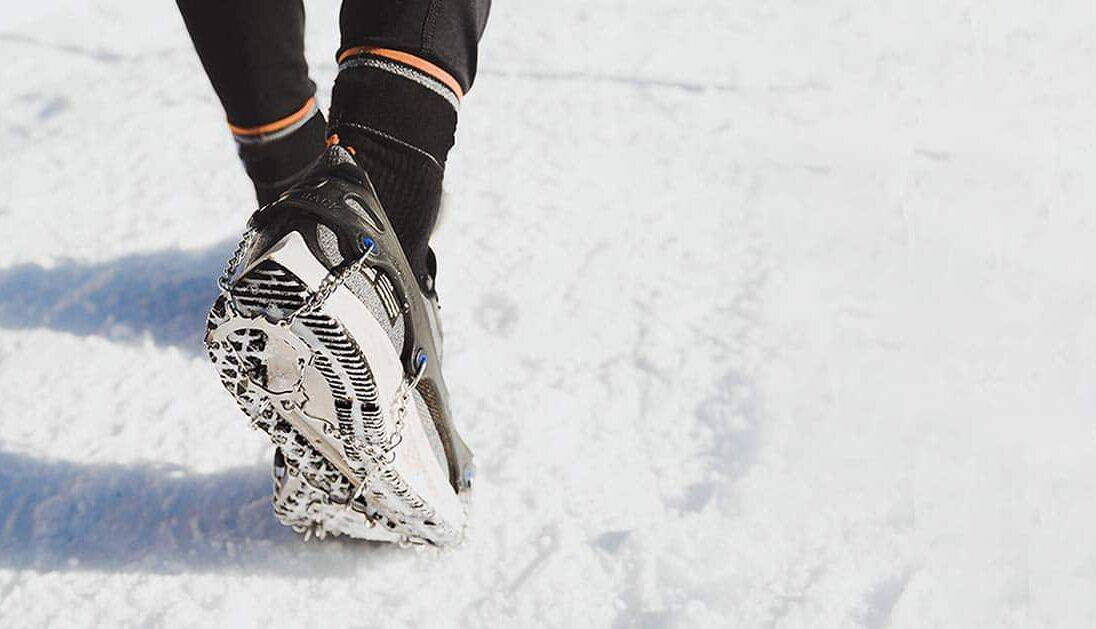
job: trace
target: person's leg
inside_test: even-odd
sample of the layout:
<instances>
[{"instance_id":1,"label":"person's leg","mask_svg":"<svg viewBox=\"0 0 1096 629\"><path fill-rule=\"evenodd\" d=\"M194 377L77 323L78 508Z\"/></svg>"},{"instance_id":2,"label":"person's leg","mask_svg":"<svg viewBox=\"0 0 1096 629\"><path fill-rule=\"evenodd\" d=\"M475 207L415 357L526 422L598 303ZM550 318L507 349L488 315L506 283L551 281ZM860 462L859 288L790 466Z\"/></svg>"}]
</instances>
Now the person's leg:
<instances>
[{"instance_id":1,"label":"person's leg","mask_svg":"<svg viewBox=\"0 0 1096 629\"><path fill-rule=\"evenodd\" d=\"M467 520L461 499L472 483L472 454L456 428L441 368L442 348L436 293L431 289L427 241L437 214L444 164L453 140L459 99L472 83L477 44L486 14L484 0L347 0L342 13L343 43L332 105L331 145L283 197L250 216L247 230L218 283L222 290L209 315L205 343L224 384L254 426L266 432L276 446L274 511L280 521L306 534L343 534L369 539L450 545L461 541Z\"/></svg>"},{"instance_id":2,"label":"person's leg","mask_svg":"<svg viewBox=\"0 0 1096 629\"><path fill-rule=\"evenodd\" d=\"M490 0L344 0L340 17L342 44L338 53L339 69L333 92L328 131L340 144L353 148L355 156L368 173L420 282L428 272L428 240L437 216L446 157L453 144L460 100L474 82L477 60L477 46L487 18Z\"/></svg>"},{"instance_id":3,"label":"person's leg","mask_svg":"<svg viewBox=\"0 0 1096 629\"><path fill-rule=\"evenodd\" d=\"M176 0L203 66L223 106L247 173L254 183L259 202L264 205L278 197L324 149L325 122L314 100L315 85L309 78L304 52L304 8L301 0Z\"/></svg>"}]
</instances>

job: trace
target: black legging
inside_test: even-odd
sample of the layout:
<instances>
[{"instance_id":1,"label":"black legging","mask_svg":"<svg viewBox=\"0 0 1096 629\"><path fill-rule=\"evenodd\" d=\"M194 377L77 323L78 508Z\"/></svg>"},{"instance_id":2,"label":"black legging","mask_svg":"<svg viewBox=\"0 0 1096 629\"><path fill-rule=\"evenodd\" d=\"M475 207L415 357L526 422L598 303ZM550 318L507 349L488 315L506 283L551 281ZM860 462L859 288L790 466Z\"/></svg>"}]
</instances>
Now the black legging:
<instances>
[{"instance_id":1,"label":"black legging","mask_svg":"<svg viewBox=\"0 0 1096 629\"><path fill-rule=\"evenodd\" d=\"M232 126L251 127L272 123L300 110L316 90L309 77L304 52L304 7L301 0L176 0L196 49ZM432 62L450 74L466 93L474 80L477 58L477 45L487 18L491 0L344 0L340 15L341 45L338 52L357 46L373 46L403 51Z\"/></svg>"}]
</instances>

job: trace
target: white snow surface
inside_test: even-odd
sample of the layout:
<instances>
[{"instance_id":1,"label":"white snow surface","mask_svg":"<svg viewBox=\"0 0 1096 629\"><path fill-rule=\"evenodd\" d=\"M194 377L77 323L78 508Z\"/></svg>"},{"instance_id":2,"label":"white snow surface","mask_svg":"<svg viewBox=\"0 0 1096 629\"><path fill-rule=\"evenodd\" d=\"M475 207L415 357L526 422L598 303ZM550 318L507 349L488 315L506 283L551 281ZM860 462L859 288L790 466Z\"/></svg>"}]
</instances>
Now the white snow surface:
<instances>
[{"instance_id":1,"label":"white snow surface","mask_svg":"<svg viewBox=\"0 0 1096 629\"><path fill-rule=\"evenodd\" d=\"M269 445L246 425L200 350L201 325L221 266L254 203L218 106L171 2L40 0L0 7L0 431L0 626L154 626L1075 627L1096 625L1096 279L1094 10L1088 2L771 2L574 0L496 3L446 179L454 204L436 241L447 338L446 370L459 425L477 455L478 473L468 542L445 553L350 542L305 542L275 522L269 504ZM324 104L333 78L337 4L309 0L308 53Z\"/></svg>"}]
</instances>

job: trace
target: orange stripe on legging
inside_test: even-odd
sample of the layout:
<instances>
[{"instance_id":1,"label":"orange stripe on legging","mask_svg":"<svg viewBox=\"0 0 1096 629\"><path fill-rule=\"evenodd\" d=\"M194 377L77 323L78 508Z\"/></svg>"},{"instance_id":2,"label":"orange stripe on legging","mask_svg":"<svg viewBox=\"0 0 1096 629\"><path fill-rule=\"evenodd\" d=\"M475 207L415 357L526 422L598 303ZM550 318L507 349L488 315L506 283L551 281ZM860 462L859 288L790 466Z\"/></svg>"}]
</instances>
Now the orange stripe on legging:
<instances>
[{"instance_id":1,"label":"orange stripe on legging","mask_svg":"<svg viewBox=\"0 0 1096 629\"><path fill-rule=\"evenodd\" d=\"M349 57L361 54L368 54L390 59L412 67L428 75L442 83L455 93L458 99L463 98L463 91L460 85L453 76L435 64L414 55L398 50L367 46L359 46L348 49L338 56L337 62L341 63Z\"/></svg>"},{"instance_id":2,"label":"orange stripe on legging","mask_svg":"<svg viewBox=\"0 0 1096 629\"><path fill-rule=\"evenodd\" d=\"M314 97L310 97L300 109L290 115L273 122L259 126L249 127L241 127L233 125L229 122L229 127L234 135L249 136L262 135L276 132L286 128L304 119L315 107L315 102Z\"/></svg>"}]
</instances>

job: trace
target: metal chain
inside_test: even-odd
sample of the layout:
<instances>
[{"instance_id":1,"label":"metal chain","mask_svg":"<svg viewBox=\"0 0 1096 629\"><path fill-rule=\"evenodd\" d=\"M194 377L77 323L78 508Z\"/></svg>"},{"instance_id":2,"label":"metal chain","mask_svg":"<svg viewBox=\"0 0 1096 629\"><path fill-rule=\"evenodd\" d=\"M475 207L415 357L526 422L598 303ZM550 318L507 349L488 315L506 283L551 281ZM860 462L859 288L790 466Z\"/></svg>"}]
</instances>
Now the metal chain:
<instances>
[{"instance_id":1,"label":"metal chain","mask_svg":"<svg viewBox=\"0 0 1096 629\"><path fill-rule=\"evenodd\" d=\"M334 292L354 274L361 271L368 258L376 249L376 244L371 238L367 238L365 250L350 264L337 271L333 267L322 280L316 291L310 294L301 306L279 321L279 325L288 326L298 317L318 310ZM245 254L251 245L257 232L256 228L250 227L243 234L233 254L226 263L217 284L220 289L226 296L231 297L231 283L236 274Z\"/></svg>"},{"instance_id":2,"label":"metal chain","mask_svg":"<svg viewBox=\"0 0 1096 629\"><path fill-rule=\"evenodd\" d=\"M228 294L231 288L230 284L237 271L240 264L246 252L250 246L257 232L254 227L250 227L243 234L232 256L226 263L222 273L217 283L222 292Z\"/></svg>"},{"instance_id":3,"label":"metal chain","mask_svg":"<svg viewBox=\"0 0 1096 629\"><path fill-rule=\"evenodd\" d=\"M393 452L396 447L402 442L402 431L407 410L407 405L412 393L424 374L427 361L426 355L420 351L416 355L415 360L418 366L415 375L410 379L401 379L395 398L396 408L393 434L385 451L386 455Z\"/></svg>"},{"instance_id":4,"label":"metal chain","mask_svg":"<svg viewBox=\"0 0 1096 629\"><path fill-rule=\"evenodd\" d=\"M364 252L349 265L336 272L333 268L321 281L316 291L308 296L300 307L278 322L281 325L289 326L296 317L306 315L319 309L334 292L340 286L354 274L360 272L368 257L377 249L375 244L370 238Z\"/></svg>"},{"instance_id":5,"label":"metal chain","mask_svg":"<svg viewBox=\"0 0 1096 629\"><path fill-rule=\"evenodd\" d=\"M394 450L402 441L402 431L407 407L407 403L410 397L410 388L406 379L402 379L400 383L395 399L396 405L395 417L393 429L393 433L385 450L385 456L390 462L394 460L395 455Z\"/></svg>"},{"instance_id":6,"label":"metal chain","mask_svg":"<svg viewBox=\"0 0 1096 629\"><path fill-rule=\"evenodd\" d=\"M425 369L425 361L420 361L420 367L413 379L401 379L394 401L396 405L394 416L393 431L388 444L384 449L383 455L378 456L375 448L371 446L366 446L365 452L375 463L379 472L394 463L395 455L394 449L402 442L402 432L405 422L407 403L410 398L411 392L417 384ZM346 508L350 508L353 502L359 498L366 488L367 484L364 477L362 481L351 497L347 502Z\"/></svg>"}]
</instances>

